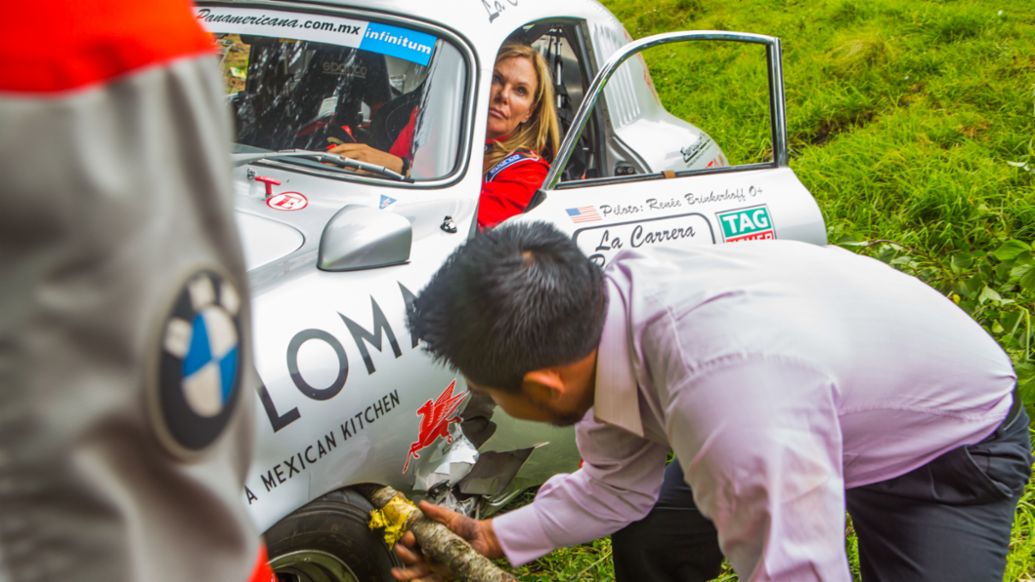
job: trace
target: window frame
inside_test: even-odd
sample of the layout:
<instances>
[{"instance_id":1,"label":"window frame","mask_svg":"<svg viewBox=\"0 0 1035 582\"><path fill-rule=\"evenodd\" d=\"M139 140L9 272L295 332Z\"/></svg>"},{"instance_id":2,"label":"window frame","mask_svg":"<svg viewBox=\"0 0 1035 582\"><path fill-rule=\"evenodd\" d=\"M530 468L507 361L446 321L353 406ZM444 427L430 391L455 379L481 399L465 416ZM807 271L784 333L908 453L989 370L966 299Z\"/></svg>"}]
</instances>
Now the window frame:
<instances>
[{"instance_id":1,"label":"window frame","mask_svg":"<svg viewBox=\"0 0 1035 582\"><path fill-rule=\"evenodd\" d=\"M273 159L256 160L252 165L259 165L352 183L368 184L383 187L423 190L446 188L463 180L470 168L473 151L474 105L476 101L479 76L476 53L468 40L448 29L426 21L375 10L358 10L354 8L323 6L316 8L275 0L259 3L198 2L195 9L216 7L225 8L267 10L289 14L337 17L393 25L433 35L440 41L449 43L457 49L466 69L464 84L461 93L463 101L460 105L460 116L462 123L459 132L457 159L452 169L441 177L417 181L399 181L374 175L352 174L301 164L295 164Z\"/></svg>"}]
</instances>

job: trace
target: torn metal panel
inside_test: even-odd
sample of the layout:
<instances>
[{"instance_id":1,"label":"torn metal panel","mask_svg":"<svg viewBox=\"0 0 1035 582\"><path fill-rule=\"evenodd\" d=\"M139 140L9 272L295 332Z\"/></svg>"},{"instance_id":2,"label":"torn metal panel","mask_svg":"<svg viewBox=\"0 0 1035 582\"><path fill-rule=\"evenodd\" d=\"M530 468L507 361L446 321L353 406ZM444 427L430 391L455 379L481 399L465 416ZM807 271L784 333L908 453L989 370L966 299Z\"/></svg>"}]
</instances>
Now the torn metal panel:
<instances>
[{"instance_id":1,"label":"torn metal panel","mask_svg":"<svg viewBox=\"0 0 1035 582\"><path fill-rule=\"evenodd\" d=\"M450 485L457 483L467 475L479 460L479 453L472 443L468 440L459 426L455 424L449 426L451 441L442 438L431 454L423 454L421 458L414 463L414 491L429 491L443 483Z\"/></svg>"},{"instance_id":2,"label":"torn metal panel","mask_svg":"<svg viewBox=\"0 0 1035 582\"><path fill-rule=\"evenodd\" d=\"M482 453L473 469L457 484L461 493L494 496L502 492L511 482L534 449L528 448L504 452L495 452L491 451Z\"/></svg>"}]
</instances>

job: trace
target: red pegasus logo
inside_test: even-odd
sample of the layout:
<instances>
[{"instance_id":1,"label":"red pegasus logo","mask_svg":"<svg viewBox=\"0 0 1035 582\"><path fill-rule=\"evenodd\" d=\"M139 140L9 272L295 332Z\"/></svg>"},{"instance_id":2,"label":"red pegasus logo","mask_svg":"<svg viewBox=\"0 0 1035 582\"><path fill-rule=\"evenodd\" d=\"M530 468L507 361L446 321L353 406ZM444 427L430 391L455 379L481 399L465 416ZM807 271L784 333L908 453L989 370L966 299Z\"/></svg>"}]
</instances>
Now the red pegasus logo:
<instances>
[{"instance_id":1,"label":"red pegasus logo","mask_svg":"<svg viewBox=\"0 0 1035 582\"><path fill-rule=\"evenodd\" d=\"M411 457L419 459L419 452L431 445L440 437L444 437L451 444L453 440L448 430L449 423L460 422L460 417L455 413L468 394L464 392L454 396L453 392L456 382L455 378L448 386L434 401L428 400L416 411L421 418L417 440L411 444L402 471L406 474Z\"/></svg>"}]
</instances>

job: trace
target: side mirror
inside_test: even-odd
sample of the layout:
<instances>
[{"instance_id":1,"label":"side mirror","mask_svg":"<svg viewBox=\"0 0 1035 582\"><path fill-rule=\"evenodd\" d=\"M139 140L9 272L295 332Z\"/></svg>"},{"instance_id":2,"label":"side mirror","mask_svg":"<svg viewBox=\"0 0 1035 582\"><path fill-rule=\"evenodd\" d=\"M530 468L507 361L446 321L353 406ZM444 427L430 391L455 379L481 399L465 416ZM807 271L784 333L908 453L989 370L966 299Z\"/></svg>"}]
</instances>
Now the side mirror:
<instances>
[{"instance_id":1,"label":"side mirror","mask_svg":"<svg viewBox=\"0 0 1035 582\"><path fill-rule=\"evenodd\" d=\"M409 259L413 235L411 222L403 216L361 205L349 204L340 209L328 222L322 232L319 248L318 268L327 271L351 271L406 263Z\"/></svg>"}]
</instances>

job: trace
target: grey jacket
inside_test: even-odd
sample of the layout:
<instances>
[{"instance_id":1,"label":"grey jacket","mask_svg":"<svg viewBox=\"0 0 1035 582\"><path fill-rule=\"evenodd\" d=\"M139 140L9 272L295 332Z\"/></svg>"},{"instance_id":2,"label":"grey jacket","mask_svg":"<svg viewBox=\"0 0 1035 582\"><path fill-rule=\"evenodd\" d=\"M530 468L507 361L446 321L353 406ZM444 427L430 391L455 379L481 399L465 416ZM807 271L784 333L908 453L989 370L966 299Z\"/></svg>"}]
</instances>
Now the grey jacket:
<instances>
[{"instance_id":1,"label":"grey jacket","mask_svg":"<svg viewBox=\"0 0 1035 582\"><path fill-rule=\"evenodd\" d=\"M244 393L242 375L253 373L248 357L248 300L242 255L231 216L228 147L230 126L213 57L191 45L180 55L65 88L22 86L0 74L0 330L0 582L38 580L158 581L247 581L259 550L259 538L244 509L241 486L251 452L251 394ZM184 1L184 22L169 23L176 26L196 25ZM0 44L0 73L12 61ZM70 45L67 58L91 54ZM162 38L162 28L135 32ZM66 41L41 33L41 42Z\"/></svg>"}]
</instances>

